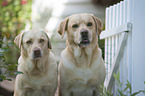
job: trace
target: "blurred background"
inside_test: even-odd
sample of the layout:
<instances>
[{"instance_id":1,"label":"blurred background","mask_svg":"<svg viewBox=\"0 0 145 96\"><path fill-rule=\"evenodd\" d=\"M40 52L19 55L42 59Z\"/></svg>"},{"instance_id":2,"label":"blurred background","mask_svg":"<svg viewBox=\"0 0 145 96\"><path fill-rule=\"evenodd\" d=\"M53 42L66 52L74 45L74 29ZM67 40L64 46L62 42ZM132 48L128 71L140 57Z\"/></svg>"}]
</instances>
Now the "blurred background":
<instances>
[{"instance_id":1,"label":"blurred background","mask_svg":"<svg viewBox=\"0 0 145 96\"><path fill-rule=\"evenodd\" d=\"M0 0L0 96L12 96L14 88L14 83L15 77L17 74L21 74L21 72L16 71L17 67L17 61L20 55L20 51L15 45L13 42L14 38L23 31L28 30L32 28L39 28L48 30L48 35L51 39L52 45L52 50L56 57L58 63L60 59L60 55L61 51L65 48L65 38L61 40L61 36L56 31L59 24L62 20L69 16L73 14L82 13L88 13L93 14L97 17L101 19L104 25L105 19L105 8L108 6L115 4L122 0ZM99 40L99 45L103 52L103 58L104 56L104 42L102 39L100 42Z\"/></svg>"}]
</instances>

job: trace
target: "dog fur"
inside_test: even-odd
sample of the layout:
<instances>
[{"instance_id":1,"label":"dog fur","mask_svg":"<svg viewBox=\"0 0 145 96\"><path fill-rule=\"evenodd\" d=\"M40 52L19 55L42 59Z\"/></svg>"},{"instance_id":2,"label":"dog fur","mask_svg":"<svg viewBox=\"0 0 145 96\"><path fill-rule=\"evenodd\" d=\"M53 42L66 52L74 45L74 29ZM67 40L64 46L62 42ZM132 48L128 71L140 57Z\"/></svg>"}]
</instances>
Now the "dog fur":
<instances>
[{"instance_id":1,"label":"dog fur","mask_svg":"<svg viewBox=\"0 0 145 96\"><path fill-rule=\"evenodd\" d=\"M84 13L80 13L82 14L76 14L66 18L66 19L61 22L57 30L59 34L63 37L66 31L66 43L67 47L62 51L61 56L61 60L59 66L59 84L58 82L59 88L58 86L59 92L59 96L97 96L99 95L100 85L102 85L103 84L105 79L106 73L104 62L102 58L102 54L101 50L98 45L98 37L100 34L102 29L102 25L101 20L94 16L95 15ZM82 33L83 33L88 35L84 35L89 39L82 40L83 36Z\"/></svg>"},{"instance_id":2,"label":"dog fur","mask_svg":"<svg viewBox=\"0 0 145 96\"><path fill-rule=\"evenodd\" d=\"M49 38L44 30L36 29L32 29L32 30L24 32L17 36L14 41L16 44L21 50L21 56L19 57L18 64L18 71L20 71L24 73L22 74L17 75L15 82L14 96L54 96L57 86L57 66L55 58L52 52L50 51L51 47L51 43L49 39Z\"/></svg>"}]
</instances>

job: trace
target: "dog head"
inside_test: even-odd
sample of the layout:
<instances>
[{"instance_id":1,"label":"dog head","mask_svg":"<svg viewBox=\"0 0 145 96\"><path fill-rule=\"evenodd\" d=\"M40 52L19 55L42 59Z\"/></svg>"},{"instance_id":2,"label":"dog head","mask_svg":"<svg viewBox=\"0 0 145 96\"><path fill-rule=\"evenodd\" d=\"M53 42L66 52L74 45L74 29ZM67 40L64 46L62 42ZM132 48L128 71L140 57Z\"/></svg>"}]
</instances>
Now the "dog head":
<instances>
[{"instance_id":1,"label":"dog head","mask_svg":"<svg viewBox=\"0 0 145 96\"><path fill-rule=\"evenodd\" d=\"M102 24L101 20L94 16L95 15L84 13L80 13L82 14L76 14L69 17L62 21L59 26L57 32L58 30L58 32L62 37L62 39L65 33L66 30L67 34L67 40L71 41L69 42L73 42L75 43L81 47L85 47L89 45L94 40L92 39L97 38L98 34L99 36L102 30Z\"/></svg>"},{"instance_id":2,"label":"dog head","mask_svg":"<svg viewBox=\"0 0 145 96\"><path fill-rule=\"evenodd\" d=\"M29 31L23 32L16 37L14 41L16 45L20 48L21 48L21 54L26 57L28 57L34 60L39 59L40 59L45 56L45 55L50 48L51 50L51 45L50 40L45 31L43 30L35 30L33 29Z\"/></svg>"}]
</instances>

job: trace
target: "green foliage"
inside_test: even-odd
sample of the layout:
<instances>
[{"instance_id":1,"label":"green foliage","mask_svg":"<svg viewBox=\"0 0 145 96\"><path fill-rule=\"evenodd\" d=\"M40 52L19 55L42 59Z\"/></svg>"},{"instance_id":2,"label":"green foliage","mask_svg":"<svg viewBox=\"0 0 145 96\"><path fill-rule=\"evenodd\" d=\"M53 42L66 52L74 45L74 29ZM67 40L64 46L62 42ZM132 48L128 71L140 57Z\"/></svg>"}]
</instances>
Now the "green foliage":
<instances>
[{"instance_id":1,"label":"green foliage","mask_svg":"<svg viewBox=\"0 0 145 96\"><path fill-rule=\"evenodd\" d=\"M115 74L113 74L113 75L115 79L120 85L121 88L122 85L120 81L120 74L119 71L117 75Z\"/></svg>"},{"instance_id":2,"label":"green foliage","mask_svg":"<svg viewBox=\"0 0 145 96\"><path fill-rule=\"evenodd\" d=\"M111 91L106 89L107 88L103 86L105 85L101 85L100 88L101 89L100 94L102 96L113 96L112 92Z\"/></svg>"},{"instance_id":3,"label":"green foliage","mask_svg":"<svg viewBox=\"0 0 145 96\"><path fill-rule=\"evenodd\" d=\"M117 90L117 94L116 92L117 96L135 96L140 93L143 92L144 94L145 90L140 90L137 92L132 93L132 88L131 84L127 79L126 85L125 83L126 87L122 90L121 91L122 86L122 82L120 82L120 74L119 71L117 75L115 74L114 73L114 77L116 81L116 83L117 83L119 88Z\"/></svg>"},{"instance_id":4,"label":"green foliage","mask_svg":"<svg viewBox=\"0 0 145 96\"><path fill-rule=\"evenodd\" d=\"M12 46L14 46L14 44L13 43L9 43L5 42L6 43L2 42L0 43L6 44L4 45L6 46L1 48L2 52L0 52L0 68L6 69L4 73L0 74L0 82L3 82L1 81L6 80L11 81L11 79L8 79L6 76L7 72L8 73L11 75L16 75L21 74L23 73L18 71L16 72L15 72L17 65L16 61L14 64L12 61L12 63L8 61L7 56L6 58L7 55L6 54L10 52Z\"/></svg>"},{"instance_id":5,"label":"green foliage","mask_svg":"<svg viewBox=\"0 0 145 96\"><path fill-rule=\"evenodd\" d=\"M31 6L32 0L0 0L0 27L1 25L0 32L0 72L2 68L3 69L6 71L2 73L0 73L0 82L4 81L2 80L7 80L11 81L11 79L8 79L6 75L7 74L12 75L23 74L20 72L16 72L17 62L17 60L19 56L19 51L14 45L13 41L16 36L17 35L24 29L27 21L31 21ZM3 41L4 36L6 39L6 41Z\"/></svg>"},{"instance_id":6,"label":"green foliage","mask_svg":"<svg viewBox=\"0 0 145 96\"><path fill-rule=\"evenodd\" d=\"M0 32L2 32L3 36L7 36L7 38L11 38L9 37L14 36L12 37L16 36L23 28L24 30L26 20L30 20L31 14L30 15L31 11L31 0L27 0L27 2L26 0L0 0L0 9L1 7L0 14L0 25L1 27ZM26 2L24 3L24 1Z\"/></svg>"},{"instance_id":7,"label":"green foliage","mask_svg":"<svg viewBox=\"0 0 145 96\"><path fill-rule=\"evenodd\" d=\"M121 91L122 87L122 82L120 82L120 74L119 71L116 75L115 73L114 76L116 83L118 87L116 90L116 96L135 96L139 94L140 93L145 93L145 88L144 90L140 90L136 92L132 93L132 88L131 83L127 80L125 88L122 90ZM112 91L111 93L111 89L109 90L106 89L106 86L105 88L103 84L101 87L100 85L100 90L101 88L100 92L101 96L113 96ZM145 82L144 83L145 85Z\"/></svg>"},{"instance_id":8,"label":"green foliage","mask_svg":"<svg viewBox=\"0 0 145 96\"><path fill-rule=\"evenodd\" d=\"M99 40L101 39L98 40L99 46L100 47L102 51L102 56L104 60L105 56L104 58L105 55L104 52L105 54L105 47L104 49L105 43L105 39ZM99 38L100 38L100 37L99 36Z\"/></svg>"}]
</instances>

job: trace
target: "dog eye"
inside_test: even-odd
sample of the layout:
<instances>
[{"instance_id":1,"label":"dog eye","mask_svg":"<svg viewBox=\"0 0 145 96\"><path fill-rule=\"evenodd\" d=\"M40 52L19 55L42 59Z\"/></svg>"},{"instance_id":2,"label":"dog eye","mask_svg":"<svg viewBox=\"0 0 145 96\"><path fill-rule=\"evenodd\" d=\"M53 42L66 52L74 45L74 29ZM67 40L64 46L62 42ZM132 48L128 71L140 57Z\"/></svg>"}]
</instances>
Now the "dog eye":
<instances>
[{"instance_id":1,"label":"dog eye","mask_svg":"<svg viewBox=\"0 0 145 96\"><path fill-rule=\"evenodd\" d=\"M90 22L86 25L88 26L92 26L92 23Z\"/></svg>"},{"instance_id":2,"label":"dog eye","mask_svg":"<svg viewBox=\"0 0 145 96\"><path fill-rule=\"evenodd\" d=\"M80 27L76 24L75 24L71 27L76 28Z\"/></svg>"},{"instance_id":3,"label":"dog eye","mask_svg":"<svg viewBox=\"0 0 145 96\"><path fill-rule=\"evenodd\" d=\"M30 41L25 42L28 44L32 44L32 41L28 40Z\"/></svg>"},{"instance_id":4,"label":"dog eye","mask_svg":"<svg viewBox=\"0 0 145 96\"><path fill-rule=\"evenodd\" d=\"M43 43L44 41L44 39L40 39L40 41L38 42Z\"/></svg>"}]
</instances>

